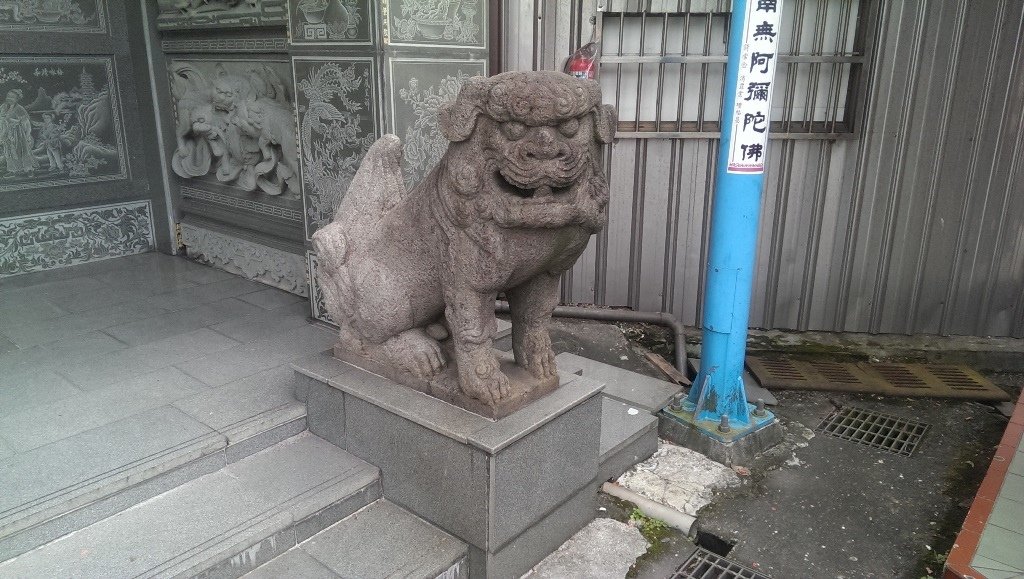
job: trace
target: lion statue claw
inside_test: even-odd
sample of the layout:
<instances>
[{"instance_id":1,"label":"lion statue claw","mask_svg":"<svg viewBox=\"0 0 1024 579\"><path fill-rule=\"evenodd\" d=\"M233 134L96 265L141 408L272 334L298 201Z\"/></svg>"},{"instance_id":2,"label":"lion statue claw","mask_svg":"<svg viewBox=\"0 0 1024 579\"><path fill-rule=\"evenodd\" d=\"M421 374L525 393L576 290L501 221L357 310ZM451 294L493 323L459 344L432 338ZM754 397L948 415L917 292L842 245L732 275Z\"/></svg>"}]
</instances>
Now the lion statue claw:
<instances>
[{"instance_id":1,"label":"lion statue claw","mask_svg":"<svg viewBox=\"0 0 1024 579\"><path fill-rule=\"evenodd\" d=\"M602 104L598 84L548 70L470 78L454 101L439 108L439 125L450 146L436 167L410 191L406 189L401 172L402 144L395 135L385 135L369 149L331 224L318 231L312 238L318 255L320 283L328 312L340 327L339 348L427 383L452 366L462 394L492 408L532 387L504 373L491 345L495 329L494 305L499 293L507 298L511 313L514 362L535 381L558 384L556 366L547 327L559 297L560 275L575 262L591 238L607 221L608 185L600 163L600 146L612 141L614 109Z\"/></svg>"}]
</instances>

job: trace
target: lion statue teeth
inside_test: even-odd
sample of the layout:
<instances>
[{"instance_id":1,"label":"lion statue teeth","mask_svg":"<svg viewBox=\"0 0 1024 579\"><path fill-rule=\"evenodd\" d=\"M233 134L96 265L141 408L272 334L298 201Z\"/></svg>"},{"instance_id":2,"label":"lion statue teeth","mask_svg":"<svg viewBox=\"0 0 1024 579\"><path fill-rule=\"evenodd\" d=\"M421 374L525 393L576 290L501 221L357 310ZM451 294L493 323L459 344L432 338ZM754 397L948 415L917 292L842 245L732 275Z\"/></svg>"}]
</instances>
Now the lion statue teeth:
<instances>
[{"instance_id":1,"label":"lion statue teeth","mask_svg":"<svg viewBox=\"0 0 1024 579\"><path fill-rule=\"evenodd\" d=\"M607 222L608 184L601 167L601 146L613 140L615 109L602 103L598 83L548 71L506 73L468 79L455 100L439 108L439 126L450 145L437 166L416 186L407 191L401 173L402 145L395 135L385 135L369 149L332 222L313 236L326 308L341 329L336 354L392 370L388 377L438 395L442 375L449 374L458 387L442 398L497 419L558 386L558 379L547 325L558 300L561 273L572 266L590 240ZM503 293L511 310L514 366L505 370L492 347L495 299Z\"/></svg>"}]
</instances>

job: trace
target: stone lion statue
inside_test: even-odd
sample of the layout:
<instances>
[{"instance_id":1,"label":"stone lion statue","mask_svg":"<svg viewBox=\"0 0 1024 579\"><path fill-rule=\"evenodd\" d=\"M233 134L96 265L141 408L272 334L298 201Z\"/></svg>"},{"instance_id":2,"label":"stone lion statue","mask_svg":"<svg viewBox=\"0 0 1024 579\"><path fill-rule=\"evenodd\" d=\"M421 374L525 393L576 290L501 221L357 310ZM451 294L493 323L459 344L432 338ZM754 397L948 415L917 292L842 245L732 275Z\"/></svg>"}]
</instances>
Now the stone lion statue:
<instances>
[{"instance_id":1,"label":"stone lion statue","mask_svg":"<svg viewBox=\"0 0 1024 579\"><path fill-rule=\"evenodd\" d=\"M440 131L450 143L439 163L421 182L407 192L401 172L401 141L394 135L385 135L369 149L332 222L313 236L327 310L340 327L340 341L334 352L373 361L423 385L436 384L441 373L449 372L462 391L447 397L468 408L496 408L509 400L528 401L530 390L552 390L559 384L547 326L559 298L560 274L573 265L589 241L607 222L608 183L600 165L600 147L613 139L614 108L602 104L599 86L595 81L577 79L557 71L511 72L468 79L455 100L438 111ZM528 379L510 379L491 346L495 328L495 299L503 293L511 310L514 362Z\"/></svg>"}]
</instances>

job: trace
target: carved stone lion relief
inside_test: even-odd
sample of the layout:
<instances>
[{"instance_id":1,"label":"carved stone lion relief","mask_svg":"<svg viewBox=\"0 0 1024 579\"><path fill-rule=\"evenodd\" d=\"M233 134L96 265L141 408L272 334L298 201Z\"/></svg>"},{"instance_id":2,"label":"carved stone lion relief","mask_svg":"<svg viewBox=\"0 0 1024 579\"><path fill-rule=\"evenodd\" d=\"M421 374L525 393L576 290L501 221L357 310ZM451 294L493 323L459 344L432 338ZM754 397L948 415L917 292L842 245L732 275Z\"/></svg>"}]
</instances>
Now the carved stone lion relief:
<instances>
[{"instance_id":1,"label":"carved stone lion relief","mask_svg":"<svg viewBox=\"0 0 1024 579\"><path fill-rule=\"evenodd\" d=\"M248 62L218 63L194 62L175 62L171 64L172 92L177 116L176 129L177 146L171 161L174 172L184 178L214 176L216 180L247 191L258 191L269 195L299 198L298 158L293 113L293 96L284 77L268 63Z\"/></svg>"},{"instance_id":2,"label":"carved stone lion relief","mask_svg":"<svg viewBox=\"0 0 1024 579\"><path fill-rule=\"evenodd\" d=\"M455 101L440 108L439 127L450 145L436 167L416 186L407 191L401 171L402 144L395 135L384 136L370 148L331 224L312 236L319 258L319 276L328 312L340 326L339 357L387 369L389 377L495 419L556 388L558 381L547 325L558 301L559 276L574 263L590 239L607 221L608 185L600 164L600 147L612 140L614 111L602 103L598 83L554 72L508 72L490 78L476 77L467 80ZM511 308L514 362L501 363L491 345L495 328L494 303L500 293L508 299Z\"/></svg>"}]
</instances>

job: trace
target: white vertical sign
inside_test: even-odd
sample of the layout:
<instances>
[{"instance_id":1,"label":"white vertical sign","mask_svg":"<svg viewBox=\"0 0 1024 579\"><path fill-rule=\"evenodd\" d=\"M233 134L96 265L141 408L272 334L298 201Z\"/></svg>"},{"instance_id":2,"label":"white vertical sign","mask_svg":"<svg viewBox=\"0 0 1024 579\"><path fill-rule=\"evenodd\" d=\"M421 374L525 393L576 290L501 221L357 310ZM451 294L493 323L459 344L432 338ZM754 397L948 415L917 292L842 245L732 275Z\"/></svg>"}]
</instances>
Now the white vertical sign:
<instances>
[{"instance_id":1,"label":"white vertical sign","mask_svg":"<svg viewBox=\"0 0 1024 579\"><path fill-rule=\"evenodd\" d=\"M739 68L734 106L731 119L732 129L727 172L745 174L763 174L769 125L771 96L776 62L778 58L779 25L782 6L781 0L747 0L742 44L739 59Z\"/></svg>"}]
</instances>

